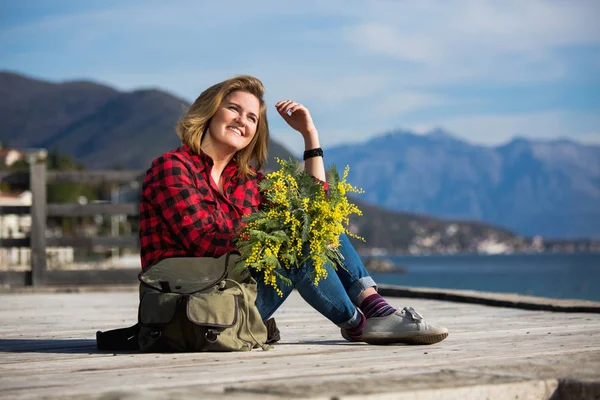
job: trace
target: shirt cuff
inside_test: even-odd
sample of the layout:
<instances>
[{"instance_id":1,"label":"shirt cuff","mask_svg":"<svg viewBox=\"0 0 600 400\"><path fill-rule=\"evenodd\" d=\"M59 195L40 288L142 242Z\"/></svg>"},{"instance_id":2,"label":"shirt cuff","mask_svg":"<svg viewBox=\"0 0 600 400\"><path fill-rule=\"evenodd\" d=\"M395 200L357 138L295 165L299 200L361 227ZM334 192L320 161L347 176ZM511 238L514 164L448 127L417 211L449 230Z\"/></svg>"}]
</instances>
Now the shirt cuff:
<instances>
[{"instance_id":1,"label":"shirt cuff","mask_svg":"<svg viewBox=\"0 0 600 400\"><path fill-rule=\"evenodd\" d=\"M329 188L329 186L328 182L324 181L321 180L315 177L313 177L315 181L321 183L325 191L328 192Z\"/></svg>"}]
</instances>

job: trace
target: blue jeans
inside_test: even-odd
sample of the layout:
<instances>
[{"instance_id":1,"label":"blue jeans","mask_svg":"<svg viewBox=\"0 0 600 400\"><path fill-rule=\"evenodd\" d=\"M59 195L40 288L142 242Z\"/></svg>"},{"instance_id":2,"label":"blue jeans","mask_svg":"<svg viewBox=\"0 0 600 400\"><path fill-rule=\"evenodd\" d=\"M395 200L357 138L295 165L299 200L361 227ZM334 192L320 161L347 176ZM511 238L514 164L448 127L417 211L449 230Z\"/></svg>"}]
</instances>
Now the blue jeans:
<instances>
[{"instance_id":1,"label":"blue jeans","mask_svg":"<svg viewBox=\"0 0 600 400\"><path fill-rule=\"evenodd\" d=\"M258 283L258 293L256 304L263 320L268 319L276 311L295 287L307 303L335 324L342 328L352 328L359 324L361 317L355 303L360 294L367 288L377 286L366 270L360 258L346 235L341 235L339 249L343 257L343 267L338 266L336 271L331 264L326 265L328 272L327 278L321 280L317 287L312 281L311 276L312 266L309 261L299 268L284 269L281 273L292 281L293 285L281 284L280 288L284 296L279 296L271 286L265 285L263 273L254 271L252 273Z\"/></svg>"}]
</instances>

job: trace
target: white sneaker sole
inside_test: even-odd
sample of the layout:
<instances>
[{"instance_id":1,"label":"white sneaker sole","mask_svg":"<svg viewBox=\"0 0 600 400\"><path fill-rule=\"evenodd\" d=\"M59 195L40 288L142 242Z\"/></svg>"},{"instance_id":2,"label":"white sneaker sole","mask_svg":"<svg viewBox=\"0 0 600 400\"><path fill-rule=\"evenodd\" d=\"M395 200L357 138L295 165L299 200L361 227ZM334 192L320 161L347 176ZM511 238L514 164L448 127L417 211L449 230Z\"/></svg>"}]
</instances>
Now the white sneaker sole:
<instances>
[{"instance_id":1,"label":"white sneaker sole","mask_svg":"<svg viewBox=\"0 0 600 400\"><path fill-rule=\"evenodd\" d=\"M443 341L448 336L448 332L425 332L421 333L417 332L411 332L392 334L388 332L372 332L367 334L363 333L361 340L370 344L381 345L398 343L402 343L412 345L428 345L437 343Z\"/></svg>"}]
</instances>

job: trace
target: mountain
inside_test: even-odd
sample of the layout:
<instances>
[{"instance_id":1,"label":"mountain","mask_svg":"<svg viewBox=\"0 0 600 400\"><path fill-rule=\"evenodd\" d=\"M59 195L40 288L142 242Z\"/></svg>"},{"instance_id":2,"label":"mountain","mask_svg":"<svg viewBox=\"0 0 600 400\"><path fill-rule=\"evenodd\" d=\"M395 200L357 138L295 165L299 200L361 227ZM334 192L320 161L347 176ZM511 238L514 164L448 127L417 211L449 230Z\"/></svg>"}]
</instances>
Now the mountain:
<instances>
[{"instance_id":1,"label":"mountain","mask_svg":"<svg viewBox=\"0 0 600 400\"><path fill-rule=\"evenodd\" d=\"M175 123L189 103L168 93L157 90L138 90L131 92L122 92L103 85L84 81L56 83L43 81L8 72L0 72L0 118L3 122L0 128L0 142L16 148L41 147L70 155L89 168L113 168L144 169L159 155L180 145L180 141L174 130ZM276 142L271 141L268 167L273 165L272 157L294 158L288 151Z\"/></svg>"},{"instance_id":2,"label":"mountain","mask_svg":"<svg viewBox=\"0 0 600 400\"><path fill-rule=\"evenodd\" d=\"M326 149L326 161L340 166L351 165L349 181L364 189L361 199L390 209L434 215L440 217L483 221L502 226L527 236L537 235L566 238L585 237L600 237L600 146L587 146L566 140L546 141L533 141L517 137L505 146L487 147L470 144L439 129L423 136L409 131L394 131L361 143Z\"/></svg>"},{"instance_id":3,"label":"mountain","mask_svg":"<svg viewBox=\"0 0 600 400\"><path fill-rule=\"evenodd\" d=\"M362 212L362 216L352 216L350 229L362 237L365 241L351 239L358 250L375 247L403 254L408 252L429 253L486 252L485 246L490 243L493 245L499 243L510 251L532 251L531 242L518 237L511 231L486 223L470 221L440 219L425 215L388 210L353 198L354 202Z\"/></svg>"}]
</instances>

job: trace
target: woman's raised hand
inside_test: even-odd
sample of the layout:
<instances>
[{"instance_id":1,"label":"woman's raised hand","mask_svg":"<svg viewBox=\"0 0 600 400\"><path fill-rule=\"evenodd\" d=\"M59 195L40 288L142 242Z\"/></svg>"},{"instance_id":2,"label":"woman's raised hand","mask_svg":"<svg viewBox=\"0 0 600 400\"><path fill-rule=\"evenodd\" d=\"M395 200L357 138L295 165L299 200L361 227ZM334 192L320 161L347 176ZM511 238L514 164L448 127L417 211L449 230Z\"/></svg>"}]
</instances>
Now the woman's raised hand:
<instances>
[{"instance_id":1,"label":"woman's raised hand","mask_svg":"<svg viewBox=\"0 0 600 400\"><path fill-rule=\"evenodd\" d=\"M288 100L284 100L277 103L275 106L278 112L281 116L288 124L291 127L295 130L300 132L305 139L312 135L317 135L317 131L310 114L307 108L301 104Z\"/></svg>"}]
</instances>

